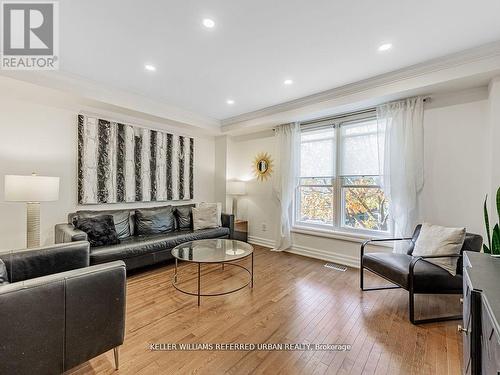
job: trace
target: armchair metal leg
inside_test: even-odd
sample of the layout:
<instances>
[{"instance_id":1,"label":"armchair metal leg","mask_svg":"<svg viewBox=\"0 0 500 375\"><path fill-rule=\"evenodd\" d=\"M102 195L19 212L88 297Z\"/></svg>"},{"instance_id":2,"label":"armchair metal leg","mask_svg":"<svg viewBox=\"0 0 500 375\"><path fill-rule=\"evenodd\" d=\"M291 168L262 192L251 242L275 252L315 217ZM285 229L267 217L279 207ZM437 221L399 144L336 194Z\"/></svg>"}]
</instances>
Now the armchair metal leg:
<instances>
[{"instance_id":1,"label":"armchair metal leg","mask_svg":"<svg viewBox=\"0 0 500 375\"><path fill-rule=\"evenodd\" d=\"M119 369L119 347L115 347L114 349L113 347L114 358L116 371L117 370Z\"/></svg>"},{"instance_id":2,"label":"armchair metal leg","mask_svg":"<svg viewBox=\"0 0 500 375\"><path fill-rule=\"evenodd\" d=\"M364 290L364 274L363 270L364 270L362 258L361 257L360 272L360 289L363 290Z\"/></svg>"},{"instance_id":3,"label":"armchair metal leg","mask_svg":"<svg viewBox=\"0 0 500 375\"><path fill-rule=\"evenodd\" d=\"M414 312L415 304L414 297L415 299L415 294L413 291L409 291L409 319L411 323L415 325L420 324L440 322L447 321L455 320L459 320L463 319L463 315L458 315L439 317L435 318L421 319L415 319Z\"/></svg>"}]
</instances>

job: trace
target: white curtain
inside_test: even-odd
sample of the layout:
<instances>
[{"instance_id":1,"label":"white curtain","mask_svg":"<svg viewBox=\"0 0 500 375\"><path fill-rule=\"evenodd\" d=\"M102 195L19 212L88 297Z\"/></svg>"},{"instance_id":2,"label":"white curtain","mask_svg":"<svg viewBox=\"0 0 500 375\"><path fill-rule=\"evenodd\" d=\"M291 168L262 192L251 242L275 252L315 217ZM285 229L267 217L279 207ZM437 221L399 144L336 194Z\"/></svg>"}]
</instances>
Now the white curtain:
<instances>
[{"instance_id":1,"label":"white curtain","mask_svg":"<svg viewBox=\"0 0 500 375\"><path fill-rule=\"evenodd\" d=\"M394 237L406 237L411 235L419 219L418 204L418 195L424 183L423 148L423 97L417 97L389 103L377 107L377 125L380 169L382 177L382 184L384 192L389 200L390 214L394 227ZM404 246L395 246L394 252L405 252Z\"/></svg>"},{"instance_id":2,"label":"white curtain","mask_svg":"<svg viewBox=\"0 0 500 375\"><path fill-rule=\"evenodd\" d=\"M273 192L280 205L280 227L276 237L274 251L282 251L290 248L292 244L291 237L292 213L293 200L298 181L300 158L300 127L299 123L294 123L278 126L275 130L276 148L276 172L273 181Z\"/></svg>"}]
</instances>

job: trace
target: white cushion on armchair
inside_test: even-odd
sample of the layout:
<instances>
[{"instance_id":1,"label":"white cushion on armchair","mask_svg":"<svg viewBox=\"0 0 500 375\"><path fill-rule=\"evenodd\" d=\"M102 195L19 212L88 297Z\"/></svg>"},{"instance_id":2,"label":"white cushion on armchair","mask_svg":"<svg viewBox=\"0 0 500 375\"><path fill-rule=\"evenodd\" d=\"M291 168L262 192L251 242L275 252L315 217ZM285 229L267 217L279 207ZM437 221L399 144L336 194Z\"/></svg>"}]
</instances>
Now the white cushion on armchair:
<instances>
[{"instance_id":1,"label":"white cushion on armchair","mask_svg":"<svg viewBox=\"0 0 500 375\"><path fill-rule=\"evenodd\" d=\"M449 228L437 225L427 223L423 223L412 254L413 256L448 255L459 255L465 239L466 233L465 228ZM444 269L454 276L456 275L456 271L458 258L456 257L430 258L425 260Z\"/></svg>"}]
</instances>

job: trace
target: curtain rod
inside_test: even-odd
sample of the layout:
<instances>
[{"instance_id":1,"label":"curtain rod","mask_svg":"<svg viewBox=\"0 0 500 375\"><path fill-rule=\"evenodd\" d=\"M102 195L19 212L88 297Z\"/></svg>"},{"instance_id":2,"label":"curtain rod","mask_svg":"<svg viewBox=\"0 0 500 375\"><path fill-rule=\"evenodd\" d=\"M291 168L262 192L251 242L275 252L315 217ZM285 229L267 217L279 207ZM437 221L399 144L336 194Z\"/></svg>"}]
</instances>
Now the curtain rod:
<instances>
[{"instance_id":1,"label":"curtain rod","mask_svg":"<svg viewBox=\"0 0 500 375\"><path fill-rule=\"evenodd\" d=\"M306 121L300 122L300 125L307 125L319 122L334 120L340 119L342 118L365 114L375 112L376 108L374 106L373 108L369 108L362 110L340 114L332 116L315 119Z\"/></svg>"},{"instance_id":2,"label":"curtain rod","mask_svg":"<svg viewBox=\"0 0 500 375\"><path fill-rule=\"evenodd\" d=\"M335 120L357 115L360 115L369 113L374 112L376 111L376 107L369 107L371 108L366 108L362 110L355 111L342 113L337 115L319 118L300 122L299 120L300 125L308 125L313 124L319 122ZM430 101L431 97L432 96L425 96L423 99L424 103ZM273 128L274 132L275 128Z\"/></svg>"}]
</instances>

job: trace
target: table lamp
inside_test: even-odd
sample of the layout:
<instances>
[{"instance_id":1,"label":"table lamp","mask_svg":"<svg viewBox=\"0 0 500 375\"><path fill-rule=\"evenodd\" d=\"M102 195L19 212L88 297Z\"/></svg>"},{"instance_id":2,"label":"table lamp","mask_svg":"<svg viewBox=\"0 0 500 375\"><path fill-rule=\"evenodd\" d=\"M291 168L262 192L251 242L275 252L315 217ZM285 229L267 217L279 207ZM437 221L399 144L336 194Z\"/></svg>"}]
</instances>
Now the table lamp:
<instances>
[{"instance_id":1,"label":"table lamp","mask_svg":"<svg viewBox=\"0 0 500 375\"><path fill-rule=\"evenodd\" d=\"M5 193L5 200L12 202L27 202L27 247L31 248L40 246L40 202L51 201L57 201L59 196L59 177L37 176L35 173L30 176L12 175L5 175L4 181Z\"/></svg>"},{"instance_id":2,"label":"table lamp","mask_svg":"<svg viewBox=\"0 0 500 375\"><path fill-rule=\"evenodd\" d=\"M239 196L246 195L246 186L245 182L241 181L228 181L227 192L228 195L232 195L233 197L233 213L235 217L236 219L237 217L237 197Z\"/></svg>"}]
</instances>

